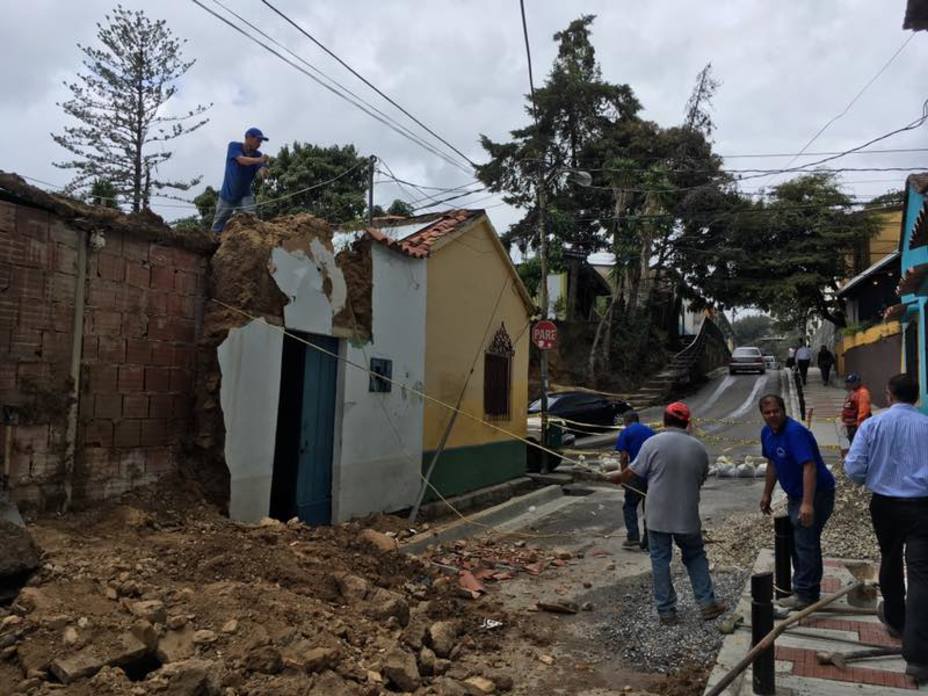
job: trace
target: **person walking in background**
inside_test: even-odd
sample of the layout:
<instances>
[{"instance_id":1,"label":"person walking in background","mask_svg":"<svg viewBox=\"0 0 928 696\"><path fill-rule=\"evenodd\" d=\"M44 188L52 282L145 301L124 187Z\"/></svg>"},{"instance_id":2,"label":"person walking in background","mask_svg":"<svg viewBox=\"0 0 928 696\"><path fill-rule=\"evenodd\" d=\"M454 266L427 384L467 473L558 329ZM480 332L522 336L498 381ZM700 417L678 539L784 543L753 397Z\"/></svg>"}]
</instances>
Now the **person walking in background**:
<instances>
[{"instance_id":1,"label":"person walking in background","mask_svg":"<svg viewBox=\"0 0 928 696\"><path fill-rule=\"evenodd\" d=\"M627 537L622 548L633 549L648 549L647 524L645 524L643 536L639 534L637 509L639 504L644 504L644 495L647 489L647 481L637 476L633 476L625 487L623 511ZM638 413L632 410L624 413L623 417L625 426L618 438L615 448L620 455L620 471L624 471L637 457L642 445L655 434L651 428L641 423Z\"/></svg>"},{"instance_id":2,"label":"person walking in background","mask_svg":"<svg viewBox=\"0 0 928 696\"><path fill-rule=\"evenodd\" d=\"M676 608L677 596L672 583L670 567L674 543L679 547L703 620L711 620L723 614L728 609L715 596L702 536L699 512L700 490L708 475L709 457L706 447L688 432L691 416L689 407L680 401L666 406L663 418L665 429L643 443L636 458L626 470L607 473L606 478L617 483L627 483L635 476L645 479L648 485L648 498L645 510L653 578L653 590L658 614L661 625L679 624Z\"/></svg>"},{"instance_id":3,"label":"person walking in background","mask_svg":"<svg viewBox=\"0 0 928 696\"><path fill-rule=\"evenodd\" d=\"M787 353L786 366L787 369L792 369L795 365L795 355L796 351L795 347L790 346Z\"/></svg>"},{"instance_id":4,"label":"person walking in background","mask_svg":"<svg viewBox=\"0 0 928 696\"><path fill-rule=\"evenodd\" d=\"M771 503L774 486L778 481L787 496L789 516L792 524L794 542L792 552L794 574L792 582L794 594L780 601L783 608L800 610L819 600L823 570L821 535L834 507L835 479L825 466L816 441L811 432L800 423L786 416L784 402L781 396L769 393L760 399L759 408L765 423L761 436L763 456L768 460L764 490L760 502L760 510L767 515L772 513Z\"/></svg>"},{"instance_id":5,"label":"person walking in background","mask_svg":"<svg viewBox=\"0 0 928 696\"><path fill-rule=\"evenodd\" d=\"M817 364L821 373L823 385L829 385L830 381L830 372L835 362L835 358L825 345L822 345L817 356Z\"/></svg>"},{"instance_id":6,"label":"person walking in background","mask_svg":"<svg viewBox=\"0 0 928 696\"><path fill-rule=\"evenodd\" d=\"M890 378L887 388L889 408L861 423L843 466L850 481L867 487L872 492L870 514L881 552L879 584L884 599L878 607L878 615L890 635L903 638L903 657L907 663L906 673L920 683L928 683L928 446L928 417L913 407L918 398L918 386L914 378L904 373Z\"/></svg>"},{"instance_id":7,"label":"person walking in background","mask_svg":"<svg viewBox=\"0 0 928 696\"><path fill-rule=\"evenodd\" d=\"M795 358L803 385L807 385L807 376L812 357L812 351L804 342L796 349Z\"/></svg>"},{"instance_id":8,"label":"person walking in background","mask_svg":"<svg viewBox=\"0 0 928 696\"><path fill-rule=\"evenodd\" d=\"M845 427L849 443L853 443L855 435L860 425L871 416L871 396L867 387L862 384L861 377L855 373L851 373L845 379L848 395L842 409L841 416L842 422Z\"/></svg>"}]
</instances>

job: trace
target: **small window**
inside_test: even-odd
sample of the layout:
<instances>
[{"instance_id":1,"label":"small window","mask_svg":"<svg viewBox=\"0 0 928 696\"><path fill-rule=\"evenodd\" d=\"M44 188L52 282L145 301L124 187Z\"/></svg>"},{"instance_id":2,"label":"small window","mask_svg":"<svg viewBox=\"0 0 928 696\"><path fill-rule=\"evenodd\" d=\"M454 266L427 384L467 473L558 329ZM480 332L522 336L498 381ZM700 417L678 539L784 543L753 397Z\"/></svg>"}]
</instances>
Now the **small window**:
<instances>
[{"instance_id":1,"label":"small window","mask_svg":"<svg viewBox=\"0 0 928 696\"><path fill-rule=\"evenodd\" d=\"M370 370L371 372L369 386L369 392L382 393L388 393L392 391L392 373L392 360L380 358L370 358Z\"/></svg>"}]
</instances>

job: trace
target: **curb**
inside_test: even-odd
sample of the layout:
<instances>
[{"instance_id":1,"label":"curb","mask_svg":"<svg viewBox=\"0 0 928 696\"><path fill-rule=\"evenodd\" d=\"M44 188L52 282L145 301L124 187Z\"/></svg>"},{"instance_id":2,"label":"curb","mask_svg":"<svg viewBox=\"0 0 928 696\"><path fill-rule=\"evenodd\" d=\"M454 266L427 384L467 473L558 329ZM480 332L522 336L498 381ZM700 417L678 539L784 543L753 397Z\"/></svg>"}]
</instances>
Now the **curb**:
<instances>
[{"instance_id":1,"label":"curb","mask_svg":"<svg viewBox=\"0 0 928 696\"><path fill-rule=\"evenodd\" d=\"M523 496L518 497L451 523L442 529L434 530L417 535L399 547L399 550L409 554L419 554L429 546L469 537L481 532L487 531L486 526L496 526L527 511L532 506L538 506L565 495L560 485L550 485Z\"/></svg>"},{"instance_id":2,"label":"curb","mask_svg":"<svg viewBox=\"0 0 928 696\"><path fill-rule=\"evenodd\" d=\"M786 369L780 370L781 390L785 395L785 400L787 407L787 415L795 420L801 420L801 411L798 397L796 394L794 384L792 379L790 370ZM783 387L785 381L785 389Z\"/></svg>"}]
</instances>

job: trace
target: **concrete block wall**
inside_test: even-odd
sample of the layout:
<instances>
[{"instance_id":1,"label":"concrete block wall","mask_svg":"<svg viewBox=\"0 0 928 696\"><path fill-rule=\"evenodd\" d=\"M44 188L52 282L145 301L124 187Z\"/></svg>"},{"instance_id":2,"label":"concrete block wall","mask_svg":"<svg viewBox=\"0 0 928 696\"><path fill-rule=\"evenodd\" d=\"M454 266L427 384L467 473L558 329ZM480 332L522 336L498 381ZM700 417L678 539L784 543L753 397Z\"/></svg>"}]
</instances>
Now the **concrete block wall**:
<instances>
[{"instance_id":1,"label":"concrete block wall","mask_svg":"<svg viewBox=\"0 0 928 696\"><path fill-rule=\"evenodd\" d=\"M181 441L190 430L197 339L206 289L206 255L122 232L106 231L104 248L88 253L74 493L75 501L104 498L152 481L175 467ZM33 207L0 201L0 404L17 406L21 422L14 427L11 466L12 493L17 502L48 509L60 503L70 385L70 369L79 233L53 214Z\"/></svg>"}]
</instances>

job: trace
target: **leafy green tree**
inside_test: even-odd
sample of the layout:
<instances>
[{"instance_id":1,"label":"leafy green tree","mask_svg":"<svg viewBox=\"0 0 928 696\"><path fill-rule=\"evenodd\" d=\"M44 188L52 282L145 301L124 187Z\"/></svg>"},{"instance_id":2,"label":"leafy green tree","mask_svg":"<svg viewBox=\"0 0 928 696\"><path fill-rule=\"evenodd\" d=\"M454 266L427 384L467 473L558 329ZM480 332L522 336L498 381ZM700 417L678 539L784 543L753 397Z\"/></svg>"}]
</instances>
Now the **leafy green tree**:
<instances>
[{"instance_id":1,"label":"leafy green tree","mask_svg":"<svg viewBox=\"0 0 928 696\"><path fill-rule=\"evenodd\" d=\"M323 147L306 143L293 142L292 146L284 145L271 162L268 174L258 190L259 215L266 219L299 212L307 212L333 223L347 222L361 217L366 211L368 179L368 159L360 156L353 145Z\"/></svg>"},{"instance_id":2,"label":"leafy green tree","mask_svg":"<svg viewBox=\"0 0 928 696\"><path fill-rule=\"evenodd\" d=\"M389 215L395 216L410 217L415 214L412 205L399 199L395 199L386 212Z\"/></svg>"},{"instance_id":3,"label":"leafy green tree","mask_svg":"<svg viewBox=\"0 0 928 696\"><path fill-rule=\"evenodd\" d=\"M769 316L762 314L752 314L739 319L733 323L732 327L738 344L743 345L755 345L758 339L763 337L769 334L774 326L774 320Z\"/></svg>"},{"instance_id":4,"label":"leafy green tree","mask_svg":"<svg viewBox=\"0 0 928 696\"><path fill-rule=\"evenodd\" d=\"M91 186L88 198L91 203L95 205L111 208L117 208L117 189L110 181L103 179L96 179Z\"/></svg>"},{"instance_id":5,"label":"leafy green tree","mask_svg":"<svg viewBox=\"0 0 928 696\"><path fill-rule=\"evenodd\" d=\"M78 121L78 125L66 126L60 134L52 134L54 141L74 155L73 161L54 163L57 167L74 170L76 175L67 188L70 193L84 188L91 182L102 179L112 183L117 194L135 212L148 205L153 191L165 189L186 190L200 181L199 177L186 181L168 181L157 178L157 167L171 159L173 153L162 144L201 128L209 120L200 116L210 107L200 105L181 115L171 116L162 114L162 108L178 91L177 83L196 62L183 60L181 49L184 42L176 39L163 20L150 20L141 10L130 11L118 4L111 14L105 15L106 25L98 24L99 47L78 45L86 72L78 73L76 82L66 83L72 97L59 105L67 115Z\"/></svg>"}]
</instances>

